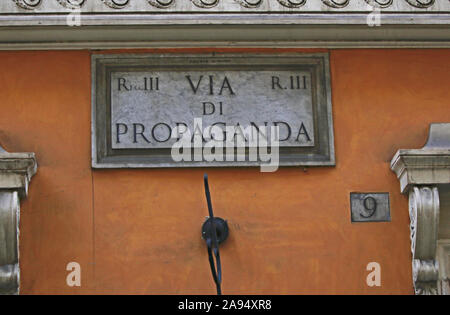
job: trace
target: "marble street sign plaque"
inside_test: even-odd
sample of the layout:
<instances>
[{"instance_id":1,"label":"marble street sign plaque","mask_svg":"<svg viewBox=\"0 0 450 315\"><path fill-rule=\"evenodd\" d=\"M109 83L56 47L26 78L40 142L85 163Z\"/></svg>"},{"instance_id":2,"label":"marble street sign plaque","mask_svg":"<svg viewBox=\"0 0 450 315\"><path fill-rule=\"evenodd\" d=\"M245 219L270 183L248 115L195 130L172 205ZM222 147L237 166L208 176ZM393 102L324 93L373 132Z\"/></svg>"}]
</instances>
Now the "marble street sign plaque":
<instances>
[{"instance_id":1,"label":"marble street sign plaque","mask_svg":"<svg viewBox=\"0 0 450 315\"><path fill-rule=\"evenodd\" d=\"M181 138L173 137L174 130L189 130L194 134L200 120L202 132L213 126L219 127L227 136L226 127L233 126L237 130L251 126L262 135L266 135L270 144L270 127L278 127L280 166L313 165L334 165L333 133L331 113L331 97L328 58L328 54L238 55L94 55L92 59L93 78L92 83L93 118L92 143L92 165L99 168L142 167L254 166L258 166L261 162L249 160L217 161L196 160L176 162L171 155L171 148ZM262 133L265 127L268 134Z\"/></svg>"}]
</instances>

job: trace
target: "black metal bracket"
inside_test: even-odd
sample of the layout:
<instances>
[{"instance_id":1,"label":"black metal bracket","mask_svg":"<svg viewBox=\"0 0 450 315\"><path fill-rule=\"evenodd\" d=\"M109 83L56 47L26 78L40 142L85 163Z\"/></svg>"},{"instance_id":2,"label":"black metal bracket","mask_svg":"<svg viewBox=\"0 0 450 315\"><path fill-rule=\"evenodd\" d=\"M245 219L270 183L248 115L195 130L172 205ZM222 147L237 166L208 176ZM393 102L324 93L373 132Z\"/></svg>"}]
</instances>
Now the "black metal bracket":
<instances>
[{"instance_id":1,"label":"black metal bracket","mask_svg":"<svg viewBox=\"0 0 450 315\"><path fill-rule=\"evenodd\" d=\"M228 226L226 221L218 217L214 217L209 187L207 173L204 177L205 194L206 196L209 214L209 218L203 223L202 230L202 237L206 242L212 276L215 283L218 295L222 295L221 288L222 274L220 257L219 248L219 244L223 243L227 239L229 232Z\"/></svg>"},{"instance_id":2,"label":"black metal bracket","mask_svg":"<svg viewBox=\"0 0 450 315\"><path fill-rule=\"evenodd\" d=\"M213 220L215 225L217 241L219 245L225 241L228 238L229 232L227 221L219 217L214 217L213 219L209 218L203 223L202 230L202 237L205 241L209 236L210 239L213 232L212 221Z\"/></svg>"}]
</instances>

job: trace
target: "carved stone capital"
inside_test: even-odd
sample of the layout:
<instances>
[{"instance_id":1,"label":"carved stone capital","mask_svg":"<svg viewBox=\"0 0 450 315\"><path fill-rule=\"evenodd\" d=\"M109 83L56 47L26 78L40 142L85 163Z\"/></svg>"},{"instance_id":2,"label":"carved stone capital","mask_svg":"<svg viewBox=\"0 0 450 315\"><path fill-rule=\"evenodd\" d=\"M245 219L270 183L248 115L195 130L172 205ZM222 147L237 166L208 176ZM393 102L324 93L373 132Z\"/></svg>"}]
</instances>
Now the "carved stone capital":
<instances>
[{"instance_id":1,"label":"carved stone capital","mask_svg":"<svg viewBox=\"0 0 450 315\"><path fill-rule=\"evenodd\" d=\"M26 197L28 190L28 185L31 178L37 171L37 165L34 153L9 153L0 147L0 190L17 190L22 198Z\"/></svg>"},{"instance_id":2,"label":"carved stone capital","mask_svg":"<svg viewBox=\"0 0 450 315\"><path fill-rule=\"evenodd\" d=\"M0 147L0 294L17 294L19 291L19 283L20 275L18 245L20 210L20 199L26 197L30 179L36 173L37 165L34 153L9 153Z\"/></svg>"},{"instance_id":3,"label":"carved stone capital","mask_svg":"<svg viewBox=\"0 0 450 315\"><path fill-rule=\"evenodd\" d=\"M391 169L396 173L400 183L401 192L406 193L413 185L433 185L450 183L450 123L444 123L440 124L431 124L430 127L429 137L426 145L421 149L410 149L406 150L402 149L398 150L391 162Z\"/></svg>"}]
</instances>

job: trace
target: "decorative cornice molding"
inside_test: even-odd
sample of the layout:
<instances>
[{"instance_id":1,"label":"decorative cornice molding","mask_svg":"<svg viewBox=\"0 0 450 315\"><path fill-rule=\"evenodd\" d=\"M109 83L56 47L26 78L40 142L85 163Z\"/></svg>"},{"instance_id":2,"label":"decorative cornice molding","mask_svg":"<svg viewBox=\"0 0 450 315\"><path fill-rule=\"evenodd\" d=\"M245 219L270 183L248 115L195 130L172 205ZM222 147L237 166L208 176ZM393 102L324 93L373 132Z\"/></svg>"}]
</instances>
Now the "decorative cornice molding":
<instances>
[{"instance_id":1,"label":"decorative cornice molding","mask_svg":"<svg viewBox=\"0 0 450 315\"><path fill-rule=\"evenodd\" d=\"M16 3L17 7L23 9L28 10L32 10L37 9L40 4L41 4L41 0L12 0Z\"/></svg>"},{"instance_id":2,"label":"decorative cornice molding","mask_svg":"<svg viewBox=\"0 0 450 315\"><path fill-rule=\"evenodd\" d=\"M109 7L115 9L124 9L130 2L130 0L100 0ZM78 7L81 9L82 8L82 4Z\"/></svg>"},{"instance_id":3,"label":"decorative cornice molding","mask_svg":"<svg viewBox=\"0 0 450 315\"><path fill-rule=\"evenodd\" d=\"M73 10L78 9L82 7L86 0L56 0L61 6L67 9Z\"/></svg>"},{"instance_id":4,"label":"decorative cornice molding","mask_svg":"<svg viewBox=\"0 0 450 315\"><path fill-rule=\"evenodd\" d=\"M175 3L175 0L147 0L151 5L157 8L163 9L167 8L171 6Z\"/></svg>"},{"instance_id":5,"label":"decorative cornice molding","mask_svg":"<svg viewBox=\"0 0 450 315\"><path fill-rule=\"evenodd\" d=\"M23 49L104 49L109 47L120 48L148 48L163 42L162 47L168 47L176 43L188 47L206 42L217 42L214 46L234 46L243 43L260 42L259 48L271 45L281 46L286 42L295 43L296 47L345 48L437 48L450 47L450 0L237 0L0 0L0 50Z\"/></svg>"},{"instance_id":6,"label":"decorative cornice molding","mask_svg":"<svg viewBox=\"0 0 450 315\"><path fill-rule=\"evenodd\" d=\"M435 0L406 0L409 4L415 7L420 8L427 8L435 4Z\"/></svg>"},{"instance_id":7,"label":"decorative cornice molding","mask_svg":"<svg viewBox=\"0 0 450 315\"><path fill-rule=\"evenodd\" d=\"M270 0L3 0L0 4L0 13L18 13L31 10L42 13L53 13L64 12L64 9L72 9L77 8L87 13L107 12L111 10L117 11L140 12L160 12L165 11L185 13L209 10L220 12L279 12L323 12L343 11L350 12L367 12L375 8L388 12L411 12L450 11L450 4L448 0L399 0L395 1L390 0Z\"/></svg>"}]
</instances>

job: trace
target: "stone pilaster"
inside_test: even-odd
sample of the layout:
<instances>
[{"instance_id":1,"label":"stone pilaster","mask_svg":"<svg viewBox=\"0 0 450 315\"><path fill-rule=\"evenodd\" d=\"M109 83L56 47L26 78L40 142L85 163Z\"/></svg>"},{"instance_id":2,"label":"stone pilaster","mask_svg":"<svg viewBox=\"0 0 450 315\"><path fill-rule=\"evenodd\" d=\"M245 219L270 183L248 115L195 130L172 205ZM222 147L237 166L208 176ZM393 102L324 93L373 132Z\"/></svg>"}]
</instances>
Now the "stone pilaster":
<instances>
[{"instance_id":1,"label":"stone pilaster","mask_svg":"<svg viewBox=\"0 0 450 315\"><path fill-rule=\"evenodd\" d=\"M19 288L20 276L18 242L19 236L20 204L20 200L26 198L31 177L36 173L37 165L34 153L8 153L0 147L0 294L19 294Z\"/></svg>"}]
</instances>

